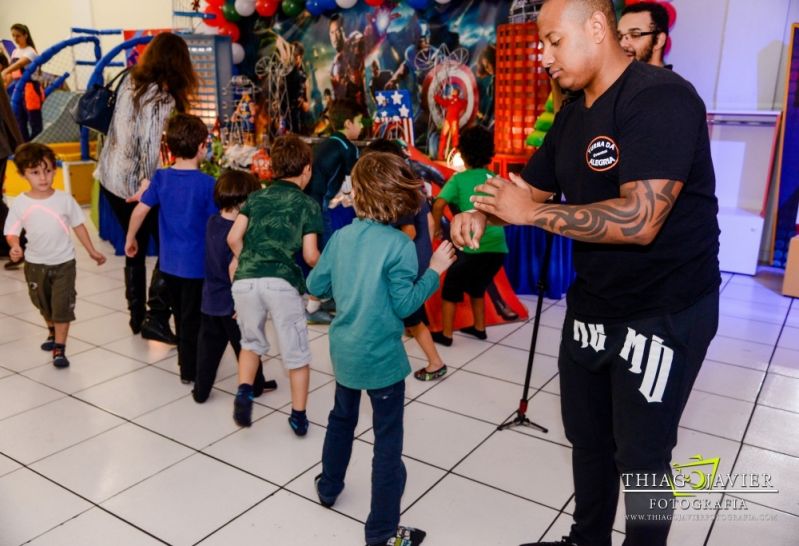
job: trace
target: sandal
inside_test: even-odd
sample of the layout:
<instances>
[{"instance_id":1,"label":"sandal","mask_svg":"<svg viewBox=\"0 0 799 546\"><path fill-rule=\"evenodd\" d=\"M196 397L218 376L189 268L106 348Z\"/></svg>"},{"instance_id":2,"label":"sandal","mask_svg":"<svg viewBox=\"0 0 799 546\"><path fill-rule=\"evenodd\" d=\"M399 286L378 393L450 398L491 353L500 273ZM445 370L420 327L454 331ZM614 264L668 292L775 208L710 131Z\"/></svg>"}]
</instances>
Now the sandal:
<instances>
[{"instance_id":1,"label":"sandal","mask_svg":"<svg viewBox=\"0 0 799 546\"><path fill-rule=\"evenodd\" d=\"M444 376L447 372L447 366L443 365L441 368L433 372L428 372L426 368L422 368L414 372L414 376L417 380L424 381L433 381L439 379Z\"/></svg>"}]
</instances>

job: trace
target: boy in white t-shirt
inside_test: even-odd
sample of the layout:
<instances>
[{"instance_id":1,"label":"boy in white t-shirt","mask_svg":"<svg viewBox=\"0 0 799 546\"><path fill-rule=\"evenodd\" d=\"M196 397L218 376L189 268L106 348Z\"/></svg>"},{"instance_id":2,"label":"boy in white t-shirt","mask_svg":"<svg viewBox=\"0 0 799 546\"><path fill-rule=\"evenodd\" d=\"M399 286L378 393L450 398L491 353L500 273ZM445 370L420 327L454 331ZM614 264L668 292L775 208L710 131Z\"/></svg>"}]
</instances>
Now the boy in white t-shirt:
<instances>
[{"instance_id":1,"label":"boy in white t-shirt","mask_svg":"<svg viewBox=\"0 0 799 546\"><path fill-rule=\"evenodd\" d=\"M17 261L23 259L23 251L20 246L19 235L25 228L28 241L26 251L24 271L31 301L41 313L49 329L49 336L40 348L53 353L53 365L58 368L69 367L69 362L65 355L66 341L70 322L75 319L74 310L76 298L75 283L75 250L70 231L70 227L94 261L101 266L106 260L105 256L96 250L84 225L85 217L77 202L71 195L53 188L56 160L54 152L47 146L36 143L29 143L16 148L14 161L19 173L27 180L31 187L30 191L21 194L12 202L4 228L4 233L10 247L10 259Z\"/></svg>"}]
</instances>

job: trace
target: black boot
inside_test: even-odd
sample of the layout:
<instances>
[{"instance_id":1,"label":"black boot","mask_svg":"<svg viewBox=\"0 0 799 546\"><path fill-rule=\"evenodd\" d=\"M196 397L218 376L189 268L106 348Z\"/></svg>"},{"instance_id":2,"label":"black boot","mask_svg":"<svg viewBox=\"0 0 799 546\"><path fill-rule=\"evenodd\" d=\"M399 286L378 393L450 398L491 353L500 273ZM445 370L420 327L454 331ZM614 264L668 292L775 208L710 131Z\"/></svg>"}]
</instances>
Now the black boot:
<instances>
[{"instance_id":1,"label":"black boot","mask_svg":"<svg viewBox=\"0 0 799 546\"><path fill-rule=\"evenodd\" d=\"M166 283L161 274L157 263L150 282L149 295L147 302L148 310L141 327L141 334L143 338L158 341L169 344L176 345L178 340L175 335L171 330L169 324L169 318L171 314L171 310L169 304L169 296Z\"/></svg>"},{"instance_id":2,"label":"black boot","mask_svg":"<svg viewBox=\"0 0 799 546\"><path fill-rule=\"evenodd\" d=\"M133 333L137 334L141 331L142 323L145 318L146 304L145 306L146 292L146 266L142 265L126 266L124 270L125 278L125 294L127 301L130 317L129 325Z\"/></svg>"}]
</instances>

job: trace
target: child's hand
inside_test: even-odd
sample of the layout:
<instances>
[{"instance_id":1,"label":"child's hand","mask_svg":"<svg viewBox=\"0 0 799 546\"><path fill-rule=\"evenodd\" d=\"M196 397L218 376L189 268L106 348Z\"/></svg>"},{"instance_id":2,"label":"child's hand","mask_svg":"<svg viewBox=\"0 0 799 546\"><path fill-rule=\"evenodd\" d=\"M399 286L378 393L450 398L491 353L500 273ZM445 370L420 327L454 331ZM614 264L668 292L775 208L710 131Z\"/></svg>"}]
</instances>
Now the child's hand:
<instances>
[{"instance_id":1,"label":"child's hand","mask_svg":"<svg viewBox=\"0 0 799 546\"><path fill-rule=\"evenodd\" d=\"M24 257L24 252L21 246L17 245L10 248L9 254L9 258L14 262L18 262Z\"/></svg>"},{"instance_id":2,"label":"child's hand","mask_svg":"<svg viewBox=\"0 0 799 546\"><path fill-rule=\"evenodd\" d=\"M135 194L125 200L127 203L131 203L140 202L141 198L144 193L148 188L150 184L150 180L145 178L141 180L140 186L138 190Z\"/></svg>"},{"instance_id":3,"label":"child's hand","mask_svg":"<svg viewBox=\"0 0 799 546\"><path fill-rule=\"evenodd\" d=\"M456 261L455 248L449 241L443 241L438 247L431 257L430 268L440 275L445 271Z\"/></svg>"},{"instance_id":4,"label":"child's hand","mask_svg":"<svg viewBox=\"0 0 799 546\"><path fill-rule=\"evenodd\" d=\"M135 257L138 252L138 244L136 239L126 240L125 247L125 252L126 256L131 258Z\"/></svg>"},{"instance_id":5,"label":"child's hand","mask_svg":"<svg viewBox=\"0 0 799 546\"><path fill-rule=\"evenodd\" d=\"M94 251L89 253L90 257L96 262L98 266L103 265L106 261L106 257L101 253L97 251Z\"/></svg>"}]
</instances>

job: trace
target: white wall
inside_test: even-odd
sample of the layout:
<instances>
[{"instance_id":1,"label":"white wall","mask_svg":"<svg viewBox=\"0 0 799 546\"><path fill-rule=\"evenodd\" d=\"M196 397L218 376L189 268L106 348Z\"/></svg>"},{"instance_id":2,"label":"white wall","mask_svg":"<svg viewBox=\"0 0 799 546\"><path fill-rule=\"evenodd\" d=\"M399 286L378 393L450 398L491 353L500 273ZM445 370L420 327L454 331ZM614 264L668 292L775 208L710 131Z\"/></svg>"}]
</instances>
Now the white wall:
<instances>
[{"instance_id":1,"label":"white wall","mask_svg":"<svg viewBox=\"0 0 799 546\"><path fill-rule=\"evenodd\" d=\"M710 110L781 110L784 93L786 53L789 46L791 24L799 21L799 0L671 0L677 11L677 21L672 33L672 50L667 60L673 64L676 71L693 83Z\"/></svg>"},{"instance_id":2,"label":"white wall","mask_svg":"<svg viewBox=\"0 0 799 546\"><path fill-rule=\"evenodd\" d=\"M54 44L70 37L70 27L87 27L101 29L115 28L120 29L164 28L171 27L172 0L13 0L0 0L0 37L10 39L10 26L15 23L22 23L28 26L40 52ZM107 50L111 41L103 40L103 49Z\"/></svg>"}]
</instances>

